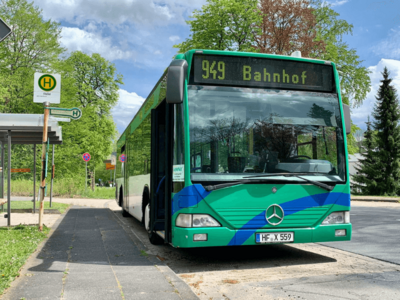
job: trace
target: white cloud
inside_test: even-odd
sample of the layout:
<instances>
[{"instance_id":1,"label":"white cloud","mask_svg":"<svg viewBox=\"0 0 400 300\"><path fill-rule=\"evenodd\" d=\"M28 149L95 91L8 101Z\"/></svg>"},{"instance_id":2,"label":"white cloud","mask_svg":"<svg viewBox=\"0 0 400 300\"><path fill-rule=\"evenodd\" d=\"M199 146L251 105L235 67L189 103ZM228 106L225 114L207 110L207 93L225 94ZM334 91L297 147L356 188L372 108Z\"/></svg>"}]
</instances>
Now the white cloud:
<instances>
[{"instance_id":1,"label":"white cloud","mask_svg":"<svg viewBox=\"0 0 400 300\"><path fill-rule=\"evenodd\" d=\"M75 51L79 50L85 53L98 53L106 59L111 61L119 59L125 60L128 59L133 58L134 54L132 51L127 50L123 50L114 44L112 42L110 37L102 37L99 33L89 32L78 28L62 27L62 33L61 44L68 49L69 52ZM89 26L91 28L93 28L93 24Z\"/></svg>"},{"instance_id":2,"label":"white cloud","mask_svg":"<svg viewBox=\"0 0 400 300\"><path fill-rule=\"evenodd\" d=\"M118 25L126 22L130 22L136 24L156 24L175 23L184 23L183 13L191 12L194 8L200 8L202 4L205 4L206 0L164 0L160 1L154 0L120 0L116 1L112 0L104 0L100 1L94 0L36 0L35 4L39 5L43 10L44 17L59 20L63 20L73 24L81 24L88 20L94 20L114 25Z\"/></svg>"},{"instance_id":3,"label":"white cloud","mask_svg":"<svg viewBox=\"0 0 400 300\"><path fill-rule=\"evenodd\" d=\"M337 0L333 2L330 2L330 3L332 7L339 6L340 6L348 2L348 0Z\"/></svg>"},{"instance_id":4,"label":"white cloud","mask_svg":"<svg viewBox=\"0 0 400 300\"><path fill-rule=\"evenodd\" d=\"M175 35L176 36L171 36L169 37L170 41L174 42L180 39L180 37Z\"/></svg>"},{"instance_id":5,"label":"white cloud","mask_svg":"<svg viewBox=\"0 0 400 300\"><path fill-rule=\"evenodd\" d=\"M370 76L371 82L371 90L364 101L362 106L356 109L352 109L352 119L355 124L364 129L366 128L365 122L367 121L367 117L372 115L374 106L376 102L376 96L380 85L383 78L382 73L385 65L390 73L390 78L393 78L392 84L396 89L400 91L400 60L385 59L381 59L376 66L372 66L368 68L371 72Z\"/></svg>"},{"instance_id":6,"label":"white cloud","mask_svg":"<svg viewBox=\"0 0 400 300\"><path fill-rule=\"evenodd\" d=\"M400 58L400 28L396 29L391 29L388 37L382 41L372 48L372 49L375 54L384 56L389 58L398 59Z\"/></svg>"},{"instance_id":7,"label":"white cloud","mask_svg":"<svg viewBox=\"0 0 400 300\"><path fill-rule=\"evenodd\" d=\"M113 118L115 122L120 133L124 131L139 109L145 100L146 99L142 97L133 92L131 93L125 90L121 89L119 91L119 99L117 105L113 108L112 113Z\"/></svg>"}]
</instances>

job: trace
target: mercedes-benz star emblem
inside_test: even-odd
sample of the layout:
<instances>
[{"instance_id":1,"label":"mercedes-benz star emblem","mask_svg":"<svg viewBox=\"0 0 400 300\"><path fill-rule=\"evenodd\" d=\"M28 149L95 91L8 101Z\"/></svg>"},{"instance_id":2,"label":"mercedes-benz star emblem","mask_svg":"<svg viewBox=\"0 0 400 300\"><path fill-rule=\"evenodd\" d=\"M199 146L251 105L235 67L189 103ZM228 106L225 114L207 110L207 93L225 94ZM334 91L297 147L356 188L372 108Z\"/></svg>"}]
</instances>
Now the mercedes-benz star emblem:
<instances>
[{"instance_id":1,"label":"mercedes-benz star emblem","mask_svg":"<svg viewBox=\"0 0 400 300\"><path fill-rule=\"evenodd\" d=\"M265 217L268 223L275 226L280 224L283 221L284 217L284 211L279 205L275 204L273 204L267 208L265 215Z\"/></svg>"}]
</instances>

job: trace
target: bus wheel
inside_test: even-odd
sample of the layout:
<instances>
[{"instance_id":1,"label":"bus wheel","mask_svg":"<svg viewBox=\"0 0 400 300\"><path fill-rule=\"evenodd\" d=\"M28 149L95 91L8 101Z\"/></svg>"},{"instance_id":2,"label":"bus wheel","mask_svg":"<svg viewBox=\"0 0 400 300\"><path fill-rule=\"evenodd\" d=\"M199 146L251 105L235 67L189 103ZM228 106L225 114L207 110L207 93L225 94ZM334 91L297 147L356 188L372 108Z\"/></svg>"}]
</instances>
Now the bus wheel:
<instances>
[{"instance_id":1,"label":"bus wheel","mask_svg":"<svg viewBox=\"0 0 400 300\"><path fill-rule=\"evenodd\" d=\"M131 216L128 211L126 211L123 207L122 210L122 216L126 218Z\"/></svg>"},{"instance_id":2,"label":"bus wheel","mask_svg":"<svg viewBox=\"0 0 400 300\"><path fill-rule=\"evenodd\" d=\"M152 245L160 245L164 243L164 240L155 232L150 230L150 205L148 204L145 209L144 214L144 225L146 230L148 234L149 239Z\"/></svg>"}]
</instances>

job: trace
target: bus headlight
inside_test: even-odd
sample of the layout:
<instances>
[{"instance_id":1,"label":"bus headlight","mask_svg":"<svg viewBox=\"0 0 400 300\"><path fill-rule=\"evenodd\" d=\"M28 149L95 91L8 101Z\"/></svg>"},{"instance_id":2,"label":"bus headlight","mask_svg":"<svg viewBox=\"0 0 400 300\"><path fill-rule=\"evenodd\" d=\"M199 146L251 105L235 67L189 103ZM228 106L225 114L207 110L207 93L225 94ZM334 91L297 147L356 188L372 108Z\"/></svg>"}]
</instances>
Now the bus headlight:
<instances>
[{"instance_id":1,"label":"bus headlight","mask_svg":"<svg viewBox=\"0 0 400 300\"><path fill-rule=\"evenodd\" d=\"M203 214L193 214L193 227L219 227L221 226L214 218L209 215Z\"/></svg>"},{"instance_id":2,"label":"bus headlight","mask_svg":"<svg viewBox=\"0 0 400 300\"><path fill-rule=\"evenodd\" d=\"M221 226L218 221L217 221L212 217L210 215L204 214L179 214L176 220L176 226L179 227L183 227L187 228L194 227L198 228L199 227L219 227Z\"/></svg>"},{"instance_id":3,"label":"bus headlight","mask_svg":"<svg viewBox=\"0 0 400 300\"><path fill-rule=\"evenodd\" d=\"M340 224L350 223L350 213L349 211L345 211L343 212L334 212L327 216L323 222L322 221L322 225L339 224Z\"/></svg>"}]
</instances>

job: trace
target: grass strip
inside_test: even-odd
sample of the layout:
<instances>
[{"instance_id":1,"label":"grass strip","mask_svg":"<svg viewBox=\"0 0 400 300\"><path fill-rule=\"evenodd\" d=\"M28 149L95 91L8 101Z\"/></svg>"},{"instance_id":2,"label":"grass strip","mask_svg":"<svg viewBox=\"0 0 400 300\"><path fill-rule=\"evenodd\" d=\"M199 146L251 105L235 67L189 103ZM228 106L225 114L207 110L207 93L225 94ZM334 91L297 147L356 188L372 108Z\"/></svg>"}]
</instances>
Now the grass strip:
<instances>
[{"instance_id":1,"label":"grass strip","mask_svg":"<svg viewBox=\"0 0 400 300\"><path fill-rule=\"evenodd\" d=\"M36 226L17 225L19 226L9 228L5 227L0 227L0 295L2 295L5 289L9 287L12 281L19 276L19 271L25 263L28 257L36 250L39 243L46 238L50 230L50 229L43 225L43 230L41 233Z\"/></svg>"},{"instance_id":2,"label":"grass strip","mask_svg":"<svg viewBox=\"0 0 400 300\"><path fill-rule=\"evenodd\" d=\"M11 204L11 209L33 209L33 202L31 201L12 201ZM44 209L57 209L61 214L71 205L62 203L52 202L52 207L50 208L50 204L49 201L45 201L44 204ZM36 208L38 211L40 203L38 200L36 203ZM6 213L7 209L7 204L5 204L4 206L4 210Z\"/></svg>"},{"instance_id":3,"label":"grass strip","mask_svg":"<svg viewBox=\"0 0 400 300\"><path fill-rule=\"evenodd\" d=\"M115 187L102 187L96 186L93 192L88 186L85 192L84 179L82 180L64 178L62 179L54 180L53 197L72 198L82 198L105 199L115 199ZM16 196L33 197L33 181L25 179L13 179L11 186L11 195ZM36 195L39 190L40 182L37 182L36 191ZM49 195L50 190L50 186L48 183L48 189L47 198ZM4 185L7 187L7 184Z\"/></svg>"}]
</instances>

